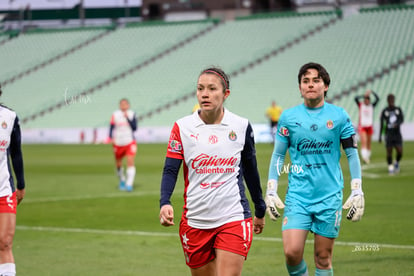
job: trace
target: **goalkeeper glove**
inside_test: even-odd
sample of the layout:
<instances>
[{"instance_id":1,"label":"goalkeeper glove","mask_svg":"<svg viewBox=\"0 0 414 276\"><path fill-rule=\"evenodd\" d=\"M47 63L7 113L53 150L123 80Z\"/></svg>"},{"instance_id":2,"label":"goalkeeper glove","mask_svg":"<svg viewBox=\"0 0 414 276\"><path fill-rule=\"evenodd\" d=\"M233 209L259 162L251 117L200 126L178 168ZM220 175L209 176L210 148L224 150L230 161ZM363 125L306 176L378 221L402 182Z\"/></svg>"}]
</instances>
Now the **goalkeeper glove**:
<instances>
[{"instance_id":1,"label":"goalkeeper glove","mask_svg":"<svg viewBox=\"0 0 414 276\"><path fill-rule=\"evenodd\" d=\"M272 179L270 180L269 180L267 184L267 188L265 200L266 206L266 211L268 212L270 219L275 220L281 216L277 209L278 208L284 209L282 208L286 207L277 194L277 188L278 184L276 180Z\"/></svg>"},{"instance_id":2,"label":"goalkeeper glove","mask_svg":"<svg viewBox=\"0 0 414 276\"><path fill-rule=\"evenodd\" d=\"M351 182L351 194L346 201L343 206L343 209L349 209L347 216L347 219L352 221L354 222L358 221L362 218L364 211L364 204L365 206L364 198L364 194L362 191L362 187L361 179L353 179Z\"/></svg>"}]
</instances>

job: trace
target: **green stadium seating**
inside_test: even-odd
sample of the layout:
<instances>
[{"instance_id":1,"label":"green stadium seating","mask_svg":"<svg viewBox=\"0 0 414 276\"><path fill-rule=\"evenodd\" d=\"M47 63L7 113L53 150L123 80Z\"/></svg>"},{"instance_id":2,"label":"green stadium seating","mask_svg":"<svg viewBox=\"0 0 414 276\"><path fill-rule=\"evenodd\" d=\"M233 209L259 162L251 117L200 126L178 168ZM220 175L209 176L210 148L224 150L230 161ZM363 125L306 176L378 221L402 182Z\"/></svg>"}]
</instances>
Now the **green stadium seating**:
<instances>
[{"instance_id":1,"label":"green stadium seating","mask_svg":"<svg viewBox=\"0 0 414 276\"><path fill-rule=\"evenodd\" d=\"M62 127L101 127L107 125L112 111L117 108L119 99L126 97L130 99L132 107L141 118L140 126L171 126L176 119L190 113L196 99L193 94L188 100L179 100L194 92L198 75L201 70L212 65L218 65L231 75L230 86L231 94L225 105L235 113L248 118L253 123L268 123L264 113L271 101L275 100L286 109L302 102L298 89L297 74L300 66L311 61L322 63L329 71L332 80L327 98L347 110L353 121L357 122L358 111L354 101L355 95L364 93L366 89L372 89L380 95L381 99L378 110L386 105L386 94L396 93L396 103L402 107L407 121L414 121L413 100L410 92L414 86L412 74L414 67L412 59L400 65L399 60L414 54L414 39L412 32L414 25L414 9L367 10L332 23L336 15L332 13L322 13L303 16L289 16L242 19L221 23L209 31L203 32L213 25L212 21L194 22L183 24L159 24L139 25L117 29L100 39L60 60L5 87L4 101L18 111L22 119L61 102L61 107L25 123L27 128ZM131 69L135 70L85 96L78 94ZM187 40L201 32L197 39ZM31 99L22 103L21 99ZM278 49L278 54L271 54ZM386 68L390 73L384 74Z\"/></svg>"}]
</instances>

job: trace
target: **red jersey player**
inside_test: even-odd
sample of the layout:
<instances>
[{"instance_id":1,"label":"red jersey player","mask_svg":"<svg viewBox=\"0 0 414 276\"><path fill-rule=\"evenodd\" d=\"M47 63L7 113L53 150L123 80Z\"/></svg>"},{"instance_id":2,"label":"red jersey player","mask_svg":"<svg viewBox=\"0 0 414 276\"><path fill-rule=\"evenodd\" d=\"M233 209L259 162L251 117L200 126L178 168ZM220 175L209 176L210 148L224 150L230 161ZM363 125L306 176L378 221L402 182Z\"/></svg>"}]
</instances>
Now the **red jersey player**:
<instances>
[{"instance_id":1,"label":"red jersey player","mask_svg":"<svg viewBox=\"0 0 414 276\"><path fill-rule=\"evenodd\" d=\"M374 108L377 104L379 100L378 95L374 91L369 90L362 96L355 96L355 102L357 103L359 110L359 115L358 132L360 137L361 145L361 155L364 162L368 164L370 162L371 150L371 140L373 132L373 128ZM375 98L375 99L372 103L370 97L371 93ZM363 98L362 102L359 100Z\"/></svg>"},{"instance_id":2,"label":"red jersey player","mask_svg":"<svg viewBox=\"0 0 414 276\"><path fill-rule=\"evenodd\" d=\"M21 149L21 134L18 117L14 111L0 104L0 275L8 275L12 276L16 274L14 258L12 251L12 245L15 232L16 222L16 207L22 201L25 194L25 184L23 163L23 159ZM16 183L15 185L10 164L12 164L14 173L16 177ZM0 86L0 96L2 93Z\"/></svg>"},{"instance_id":3,"label":"red jersey player","mask_svg":"<svg viewBox=\"0 0 414 276\"><path fill-rule=\"evenodd\" d=\"M177 176L182 162L185 183L184 206L179 229L180 237L186 261L193 275L225 275L241 275L242 267L251 245L253 232L260 235L265 223L264 217L266 207L263 199L256 159L254 138L252 128L247 119L238 116L223 107L223 103L230 93L228 77L221 69L215 67L203 70L198 79L197 88L197 98L201 108L190 115L176 121L171 132L161 184L160 215L160 223L164 226L174 226L174 211L170 201L176 182ZM244 178L255 206L255 215L253 219L245 193Z\"/></svg>"},{"instance_id":4,"label":"red jersey player","mask_svg":"<svg viewBox=\"0 0 414 276\"><path fill-rule=\"evenodd\" d=\"M130 105L128 99L121 99L119 105L120 109L114 112L111 118L109 136L112 142L115 157L117 173L120 182L119 186L120 190L133 191L133 185L136 172L135 163L135 157L137 149L134 133L137 129L137 122L135 113L129 109ZM122 161L125 156L127 160L126 178L122 165Z\"/></svg>"}]
</instances>

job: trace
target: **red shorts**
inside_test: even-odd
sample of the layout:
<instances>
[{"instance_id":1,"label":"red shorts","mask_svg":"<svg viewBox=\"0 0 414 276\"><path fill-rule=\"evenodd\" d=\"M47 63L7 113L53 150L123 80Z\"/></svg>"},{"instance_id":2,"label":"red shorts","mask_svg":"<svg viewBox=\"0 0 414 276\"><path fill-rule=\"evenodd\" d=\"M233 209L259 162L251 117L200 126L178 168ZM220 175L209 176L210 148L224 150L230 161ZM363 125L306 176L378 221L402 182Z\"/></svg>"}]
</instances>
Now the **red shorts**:
<instances>
[{"instance_id":1,"label":"red shorts","mask_svg":"<svg viewBox=\"0 0 414 276\"><path fill-rule=\"evenodd\" d=\"M134 141L129 144L124 146L121 146L113 145L113 148L115 156L116 159L120 159L126 156L133 156L135 155L137 150L137 146L135 141Z\"/></svg>"},{"instance_id":2,"label":"red shorts","mask_svg":"<svg viewBox=\"0 0 414 276\"><path fill-rule=\"evenodd\" d=\"M216 228L210 229L201 229L193 228L188 225L186 220L181 220L179 232L182 245L184 252L186 263L190 268L198 268L204 266L215 258L215 249L219 249L235 253L247 257L252 241L252 218L228 223Z\"/></svg>"},{"instance_id":3,"label":"red shorts","mask_svg":"<svg viewBox=\"0 0 414 276\"><path fill-rule=\"evenodd\" d=\"M363 133L364 132L368 134L368 135L372 135L373 133L373 128L372 126L364 127L359 126L358 129L359 134Z\"/></svg>"},{"instance_id":4,"label":"red shorts","mask_svg":"<svg viewBox=\"0 0 414 276\"><path fill-rule=\"evenodd\" d=\"M16 194L15 192L11 195L0 197L0 213L11 213L16 214L17 203Z\"/></svg>"}]
</instances>

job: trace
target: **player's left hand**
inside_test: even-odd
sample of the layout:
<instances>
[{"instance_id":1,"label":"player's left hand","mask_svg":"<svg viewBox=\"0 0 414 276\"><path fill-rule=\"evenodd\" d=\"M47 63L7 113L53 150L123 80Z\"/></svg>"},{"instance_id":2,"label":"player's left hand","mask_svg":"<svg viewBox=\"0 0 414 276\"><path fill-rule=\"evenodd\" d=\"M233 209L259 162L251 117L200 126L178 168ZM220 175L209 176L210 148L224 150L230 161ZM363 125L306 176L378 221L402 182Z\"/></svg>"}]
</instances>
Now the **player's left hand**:
<instances>
[{"instance_id":1,"label":"player's left hand","mask_svg":"<svg viewBox=\"0 0 414 276\"><path fill-rule=\"evenodd\" d=\"M19 205L23 199L25 195L25 189L16 189L16 193L17 205Z\"/></svg>"},{"instance_id":2,"label":"player's left hand","mask_svg":"<svg viewBox=\"0 0 414 276\"><path fill-rule=\"evenodd\" d=\"M161 206L161 208L159 217L160 219L160 224L167 227L169 226L173 226L174 224L174 211L172 206L168 204Z\"/></svg>"},{"instance_id":3,"label":"player's left hand","mask_svg":"<svg viewBox=\"0 0 414 276\"><path fill-rule=\"evenodd\" d=\"M352 221L355 222L361 220L362 217L364 213L365 200L364 199L364 194L361 187L361 180L359 179L353 179L351 182L351 194L346 201L343 206L343 209L349 209L347 216L347 219Z\"/></svg>"},{"instance_id":4,"label":"player's left hand","mask_svg":"<svg viewBox=\"0 0 414 276\"><path fill-rule=\"evenodd\" d=\"M281 199L279 197L277 193L277 188L278 184L276 180L272 179L270 179L267 184L267 189L265 199L266 206L266 210L269 215L270 219L275 221L281 216L277 208L283 209L285 206Z\"/></svg>"},{"instance_id":5,"label":"player's left hand","mask_svg":"<svg viewBox=\"0 0 414 276\"><path fill-rule=\"evenodd\" d=\"M265 217L261 218L257 218L255 215L253 222L253 229L255 234L259 234L262 233L263 229L265 225Z\"/></svg>"}]
</instances>

